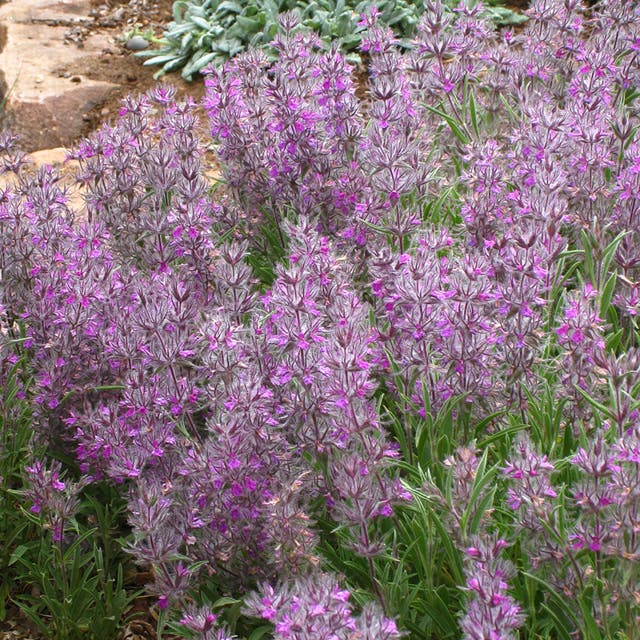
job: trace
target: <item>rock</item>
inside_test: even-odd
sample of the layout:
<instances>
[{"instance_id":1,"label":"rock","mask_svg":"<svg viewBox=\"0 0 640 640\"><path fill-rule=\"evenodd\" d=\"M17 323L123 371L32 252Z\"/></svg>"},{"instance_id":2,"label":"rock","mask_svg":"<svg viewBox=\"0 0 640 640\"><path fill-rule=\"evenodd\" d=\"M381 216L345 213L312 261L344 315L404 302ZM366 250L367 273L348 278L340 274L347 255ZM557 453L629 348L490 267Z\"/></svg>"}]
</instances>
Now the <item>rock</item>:
<instances>
[{"instance_id":1,"label":"rock","mask_svg":"<svg viewBox=\"0 0 640 640\"><path fill-rule=\"evenodd\" d=\"M147 69L137 73L128 56L122 56L121 42L114 37L113 30L87 28L83 25L95 25L99 13L106 15L111 11L104 0L0 0L0 102L4 108L0 112L0 127L12 129L21 139L21 147L27 152L60 147L70 147L89 132L96 123L100 109L103 117L118 111L110 108L114 94L121 96L133 89L144 89L148 85ZM138 4L144 5L150 0L132 0L131 8L116 13L116 18L129 23L137 16ZM130 37L125 45L129 51L140 51L150 45L141 35ZM101 74L102 62L106 65L114 63L117 68ZM107 77L110 81L95 81L94 77ZM129 17L132 10L135 17Z\"/></svg>"},{"instance_id":2,"label":"rock","mask_svg":"<svg viewBox=\"0 0 640 640\"><path fill-rule=\"evenodd\" d=\"M87 39L87 52L78 51L75 47L65 47L63 43L65 27L56 27L39 24L28 24L6 21L5 47L0 54L0 88L4 88L1 98L6 98L5 113L5 124L21 137L23 148L28 151L69 145L81 136L86 125L81 117L107 99L116 86L110 83L94 81L77 76L59 72L90 54L100 55L105 45L105 38ZM47 41L51 43L44 55L41 47L34 46L33 42Z\"/></svg>"},{"instance_id":3,"label":"rock","mask_svg":"<svg viewBox=\"0 0 640 640\"><path fill-rule=\"evenodd\" d=\"M85 87L60 94L51 94L38 100L13 100L7 114L7 123L9 128L20 136L22 147L28 150L37 150L54 146L69 145L82 136L86 126L83 117L105 99L104 90L100 87Z\"/></svg>"},{"instance_id":4,"label":"rock","mask_svg":"<svg viewBox=\"0 0 640 640\"><path fill-rule=\"evenodd\" d=\"M29 156L35 167L40 167L45 165L56 166L62 165L66 161L68 150L63 147L59 147L55 148L42 150L31 153Z\"/></svg>"},{"instance_id":5,"label":"rock","mask_svg":"<svg viewBox=\"0 0 640 640\"><path fill-rule=\"evenodd\" d=\"M126 42L125 47L132 51L140 51L145 49L149 46L149 42L141 36L133 36Z\"/></svg>"},{"instance_id":6,"label":"rock","mask_svg":"<svg viewBox=\"0 0 640 640\"><path fill-rule=\"evenodd\" d=\"M88 16L91 4L90 0L30 0L19 2L10 2L0 6L0 21L30 23L31 21L52 23L56 21L69 23L76 22L84 16Z\"/></svg>"}]
</instances>

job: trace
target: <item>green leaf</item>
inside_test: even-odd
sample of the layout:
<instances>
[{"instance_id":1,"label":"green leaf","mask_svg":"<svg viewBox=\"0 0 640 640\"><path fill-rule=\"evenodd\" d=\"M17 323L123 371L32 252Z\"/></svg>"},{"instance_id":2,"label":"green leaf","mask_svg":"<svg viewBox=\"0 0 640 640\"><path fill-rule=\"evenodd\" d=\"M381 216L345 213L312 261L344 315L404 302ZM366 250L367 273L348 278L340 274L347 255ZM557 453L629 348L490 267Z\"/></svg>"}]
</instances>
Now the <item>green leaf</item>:
<instances>
[{"instance_id":1,"label":"green leaf","mask_svg":"<svg viewBox=\"0 0 640 640\"><path fill-rule=\"evenodd\" d=\"M154 57L147 60L143 63L144 66L151 65L157 65L164 64L171 61L180 60L184 60L186 56L178 56L175 52L170 54L160 55Z\"/></svg>"},{"instance_id":2,"label":"green leaf","mask_svg":"<svg viewBox=\"0 0 640 640\"><path fill-rule=\"evenodd\" d=\"M180 25L176 25L169 31L164 34L167 39L178 40L186 33L193 33L193 26L189 23L185 23Z\"/></svg>"},{"instance_id":3,"label":"green leaf","mask_svg":"<svg viewBox=\"0 0 640 640\"><path fill-rule=\"evenodd\" d=\"M591 598L588 598L588 593L583 593L578 596L577 600L581 611L584 624L584 640L602 640L603 637L598 625L593 616L592 611Z\"/></svg>"},{"instance_id":4,"label":"green leaf","mask_svg":"<svg viewBox=\"0 0 640 640\"><path fill-rule=\"evenodd\" d=\"M506 110L511 116L515 121L520 121L520 116L516 113L514 109L509 103L505 95L501 93L500 95L500 99L504 106Z\"/></svg>"},{"instance_id":5,"label":"green leaf","mask_svg":"<svg viewBox=\"0 0 640 640\"><path fill-rule=\"evenodd\" d=\"M463 129L460 123L452 116L440 109L427 105L427 110L440 117L446 122L457 139L464 144L469 144L471 141L469 136Z\"/></svg>"},{"instance_id":6,"label":"green leaf","mask_svg":"<svg viewBox=\"0 0 640 640\"><path fill-rule=\"evenodd\" d=\"M561 617L556 609L543 602L541 605L541 609L550 615L555 623L554 632L558 634L559 638L563 640L572 640L573 634L570 629L568 629L565 622Z\"/></svg>"},{"instance_id":7,"label":"green leaf","mask_svg":"<svg viewBox=\"0 0 640 640\"><path fill-rule=\"evenodd\" d=\"M464 583L464 577L460 555L453 542L452 537L440 518L436 512L432 509L427 510L426 505L418 503L420 510L424 510L424 516L435 528L440 543L444 549L451 569L453 570L453 579L456 585ZM426 496L421 492L409 489L417 502L422 495L422 500L426 500Z\"/></svg>"},{"instance_id":8,"label":"green leaf","mask_svg":"<svg viewBox=\"0 0 640 640\"><path fill-rule=\"evenodd\" d=\"M600 274L604 276L609 273L611 263L614 258L619 245L622 240L629 232L623 231L618 234L604 250L600 263Z\"/></svg>"},{"instance_id":9,"label":"green leaf","mask_svg":"<svg viewBox=\"0 0 640 640\"><path fill-rule=\"evenodd\" d=\"M515 25L522 24L528 21L528 16L508 8L499 6L501 7L486 7L483 13L490 20L500 26Z\"/></svg>"},{"instance_id":10,"label":"green leaf","mask_svg":"<svg viewBox=\"0 0 640 640\"><path fill-rule=\"evenodd\" d=\"M512 426L497 431L484 439L478 444L479 448L483 450L493 443L506 438L519 432L527 429L527 425L523 424Z\"/></svg>"},{"instance_id":11,"label":"green leaf","mask_svg":"<svg viewBox=\"0 0 640 640\"><path fill-rule=\"evenodd\" d=\"M173 17L174 21L179 22L183 21L184 12L188 6L188 2L184 0L176 0L173 5Z\"/></svg>"},{"instance_id":12,"label":"green leaf","mask_svg":"<svg viewBox=\"0 0 640 640\"><path fill-rule=\"evenodd\" d=\"M489 450L485 450L478 465L474 482L467 506L462 515L460 522L460 528L462 533L463 539L467 539L469 535L474 535L477 531L477 527L487 506L492 503L496 487L489 490L485 496L480 501L480 497L490 483L492 483L498 471L498 466L496 465L485 472ZM468 524L472 514L474 517L471 523L471 530L468 530Z\"/></svg>"},{"instance_id":13,"label":"green leaf","mask_svg":"<svg viewBox=\"0 0 640 640\"><path fill-rule=\"evenodd\" d=\"M207 32L211 29L213 25L205 19L198 16L193 15L189 18L194 24L202 29Z\"/></svg>"},{"instance_id":14,"label":"green leaf","mask_svg":"<svg viewBox=\"0 0 640 640\"><path fill-rule=\"evenodd\" d=\"M618 330L607 335L605 343L606 349L609 352L614 352L618 350L622 342L625 331L623 327Z\"/></svg>"},{"instance_id":15,"label":"green leaf","mask_svg":"<svg viewBox=\"0 0 640 640\"><path fill-rule=\"evenodd\" d=\"M451 608L443 599L436 588L428 594L427 605L425 609L438 627L445 636L449 636L457 633L459 627L456 618L452 615Z\"/></svg>"},{"instance_id":16,"label":"green leaf","mask_svg":"<svg viewBox=\"0 0 640 640\"><path fill-rule=\"evenodd\" d=\"M212 605L213 609L240 604L242 603L242 600L230 597L224 596L226 597L221 597L216 600Z\"/></svg>"},{"instance_id":17,"label":"green leaf","mask_svg":"<svg viewBox=\"0 0 640 640\"><path fill-rule=\"evenodd\" d=\"M609 419L615 419L611 409L594 398L588 394L585 390L581 388L577 385L573 386L588 403L599 411L605 416Z\"/></svg>"},{"instance_id":18,"label":"green leaf","mask_svg":"<svg viewBox=\"0 0 640 640\"><path fill-rule=\"evenodd\" d=\"M27 551L28 551L29 547L25 545L19 545L13 552L10 557L9 566L13 565L22 558Z\"/></svg>"},{"instance_id":19,"label":"green leaf","mask_svg":"<svg viewBox=\"0 0 640 640\"><path fill-rule=\"evenodd\" d=\"M474 132L478 138L479 136L479 128L477 118L476 103L472 91L469 91L469 113Z\"/></svg>"},{"instance_id":20,"label":"green leaf","mask_svg":"<svg viewBox=\"0 0 640 640\"><path fill-rule=\"evenodd\" d=\"M259 627L258 627L251 632L247 639L248 640L259 640L264 637L273 632L273 625L264 625Z\"/></svg>"},{"instance_id":21,"label":"green leaf","mask_svg":"<svg viewBox=\"0 0 640 640\"><path fill-rule=\"evenodd\" d=\"M602 288L600 295L600 318L606 318L610 307L618 276L616 272L613 272L609 277L607 281Z\"/></svg>"},{"instance_id":22,"label":"green leaf","mask_svg":"<svg viewBox=\"0 0 640 640\"><path fill-rule=\"evenodd\" d=\"M180 43L180 50L183 51L188 51L190 46L193 39L194 33L191 31L184 35Z\"/></svg>"},{"instance_id":23,"label":"green leaf","mask_svg":"<svg viewBox=\"0 0 640 640\"><path fill-rule=\"evenodd\" d=\"M31 606L27 604L26 599L18 599L16 603L22 612L26 614L29 619L34 623L46 638L50 635L51 630L48 624L42 619L36 606Z\"/></svg>"},{"instance_id":24,"label":"green leaf","mask_svg":"<svg viewBox=\"0 0 640 640\"><path fill-rule=\"evenodd\" d=\"M185 66L183 70L183 74L190 75L199 71L212 61L216 59L220 55L216 52L209 52L211 53L206 53L192 60L189 64Z\"/></svg>"},{"instance_id":25,"label":"green leaf","mask_svg":"<svg viewBox=\"0 0 640 640\"><path fill-rule=\"evenodd\" d=\"M543 579L536 575L522 570L521 575L541 586L547 599L557 605L562 612L569 617L574 624L578 626L579 621L576 616L571 607L568 607L566 599L558 594L552 585ZM564 623L561 627L565 627ZM569 635L568 630L567 631L567 635Z\"/></svg>"},{"instance_id":26,"label":"green leaf","mask_svg":"<svg viewBox=\"0 0 640 640\"><path fill-rule=\"evenodd\" d=\"M236 20L236 24L232 32L234 35L238 32L246 34L244 35L253 34L259 32L265 24L264 15L259 15L254 17L238 16Z\"/></svg>"},{"instance_id":27,"label":"green leaf","mask_svg":"<svg viewBox=\"0 0 640 640\"><path fill-rule=\"evenodd\" d=\"M228 12L240 14L243 12L243 6L239 3L232 0L224 0L218 7L218 12Z\"/></svg>"}]
</instances>

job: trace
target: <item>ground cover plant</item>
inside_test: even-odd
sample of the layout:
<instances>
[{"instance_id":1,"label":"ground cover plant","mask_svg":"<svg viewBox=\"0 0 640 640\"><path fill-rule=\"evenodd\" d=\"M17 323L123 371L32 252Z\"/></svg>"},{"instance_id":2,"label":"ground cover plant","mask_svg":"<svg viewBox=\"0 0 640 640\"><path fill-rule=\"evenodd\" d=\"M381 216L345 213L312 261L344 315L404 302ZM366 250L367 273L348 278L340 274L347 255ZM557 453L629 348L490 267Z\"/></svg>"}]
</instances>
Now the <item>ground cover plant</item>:
<instances>
[{"instance_id":1,"label":"ground cover plant","mask_svg":"<svg viewBox=\"0 0 640 640\"><path fill-rule=\"evenodd\" d=\"M428 0L414 47L405 51L372 11L361 19L370 77L363 97L339 48L327 49L289 13L282 17L275 62L255 49L208 73L205 103L211 137L200 140L194 103L178 103L167 85L123 103L120 119L85 141L73 152L86 193L86 209L71 211L56 172L46 168L31 177L11 136L2 138L3 166L16 177L0 194L2 329L2 421L3 599L20 605L50 638L113 637L135 595L126 580L136 562L147 577L146 595L159 617L159 632L195 638L575 638L637 638L640 481L638 212L640 208L637 92L640 4L613 0L589 9L576 0L535 0L522 32L499 31L475 8L449 9L437 0ZM212 138L221 163L224 183L216 190L205 180L201 159Z\"/></svg>"},{"instance_id":2,"label":"ground cover plant","mask_svg":"<svg viewBox=\"0 0 640 640\"><path fill-rule=\"evenodd\" d=\"M277 32L280 15L292 11L297 13L302 27L316 32L327 45L338 43L349 54L352 61L359 59L358 51L364 30L359 22L360 16L375 7L379 13L378 20L393 29L404 47L409 47L424 8L423 3L412 0L318 0L252 0L245 2L230 0L179 0L174 3L173 19L160 39L154 40L161 48L143 52L137 55L150 58L144 63L162 67L158 74L181 68L183 77L190 80L210 63L221 63L250 47L261 48L272 55L276 52L269 45ZM501 24L517 24L527 20L522 14L504 6L500 0L490 0L484 3L484 13L486 17ZM474 4L474 0L466 0L468 4Z\"/></svg>"}]
</instances>

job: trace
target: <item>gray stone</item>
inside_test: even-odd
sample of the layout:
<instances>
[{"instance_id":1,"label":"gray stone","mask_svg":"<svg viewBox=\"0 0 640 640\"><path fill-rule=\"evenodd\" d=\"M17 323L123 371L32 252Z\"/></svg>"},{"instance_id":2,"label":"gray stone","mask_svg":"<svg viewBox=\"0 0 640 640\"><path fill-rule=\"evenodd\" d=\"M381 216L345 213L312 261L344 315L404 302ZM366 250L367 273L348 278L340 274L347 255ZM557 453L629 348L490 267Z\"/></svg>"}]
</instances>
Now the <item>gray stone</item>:
<instances>
[{"instance_id":1,"label":"gray stone","mask_svg":"<svg viewBox=\"0 0 640 640\"><path fill-rule=\"evenodd\" d=\"M141 36L133 36L126 42L125 47L132 51L140 51L145 49L149 46L149 42Z\"/></svg>"}]
</instances>

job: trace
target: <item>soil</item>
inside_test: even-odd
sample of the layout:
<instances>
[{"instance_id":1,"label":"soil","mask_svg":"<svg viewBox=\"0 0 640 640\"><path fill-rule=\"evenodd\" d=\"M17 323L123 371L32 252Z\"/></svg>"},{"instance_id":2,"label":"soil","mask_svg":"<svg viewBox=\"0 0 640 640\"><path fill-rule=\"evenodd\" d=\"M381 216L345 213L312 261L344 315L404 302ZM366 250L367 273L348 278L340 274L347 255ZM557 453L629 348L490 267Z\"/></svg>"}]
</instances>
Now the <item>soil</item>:
<instances>
[{"instance_id":1,"label":"soil","mask_svg":"<svg viewBox=\"0 0 640 640\"><path fill-rule=\"evenodd\" d=\"M507 0L502 4L508 8L520 11L524 11L528 8L530 0Z\"/></svg>"}]
</instances>

